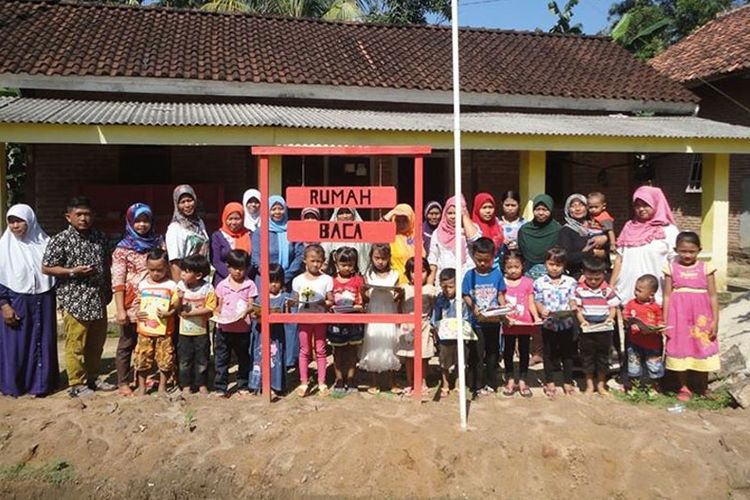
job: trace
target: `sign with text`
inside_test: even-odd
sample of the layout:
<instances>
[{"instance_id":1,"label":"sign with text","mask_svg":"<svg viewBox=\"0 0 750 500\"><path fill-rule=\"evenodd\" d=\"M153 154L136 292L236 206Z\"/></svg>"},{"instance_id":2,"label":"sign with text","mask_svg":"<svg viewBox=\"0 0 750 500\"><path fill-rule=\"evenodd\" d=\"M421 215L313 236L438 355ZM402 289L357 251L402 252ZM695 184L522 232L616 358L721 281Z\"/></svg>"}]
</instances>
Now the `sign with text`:
<instances>
[{"instance_id":1,"label":"sign with text","mask_svg":"<svg viewBox=\"0 0 750 500\"><path fill-rule=\"evenodd\" d=\"M397 204L397 195L396 188L392 186L381 187L359 186L349 186L347 187L289 187L286 191L286 200L289 208L304 208L308 207L327 208L347 207L360 208L391 208Z\"/></svg>"},{"instance_id":2,"label":"sign with text","mask_svg":"<svg viewBox=\"0 0 750 500\"><path fill-rule=\"evenodd\" d=\"M388 243L396 239L396 225L392 222L367 222L359 221L341 222L319 221L289 221L287 228L289 241L300 242L357 242Z\"/></svg>"}]
</instances>

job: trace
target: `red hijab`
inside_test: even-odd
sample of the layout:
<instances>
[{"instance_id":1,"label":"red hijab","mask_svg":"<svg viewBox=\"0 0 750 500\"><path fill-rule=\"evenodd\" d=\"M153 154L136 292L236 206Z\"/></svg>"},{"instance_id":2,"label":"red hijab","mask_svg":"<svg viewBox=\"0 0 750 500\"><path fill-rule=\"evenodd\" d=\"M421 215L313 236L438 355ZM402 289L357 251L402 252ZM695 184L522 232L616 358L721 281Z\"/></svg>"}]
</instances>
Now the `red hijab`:
<instances>
[{"instance_id":1,"label":"red hijab","mask_svg":"<svg viewBox=\"0 0 750 500\"><path fill-rule=\"evenodd\" d=\"M233 213L239 214L240 218L243 218L245 213L243 206L238 202L230 202L225 207L222 213L222 223L221 230L227 237L232 239L233 243L233 249L240 250L244 250L249 253L251 249L249 231L243 224L240 224L240 228L236 231L230 230L227 224L228 217Z\"/></svg>"},{"instance_id":2,"label":"red hijab","mask_svg":"<svg viewBox=\"0 0 750 500\"><path fill-rule=\"evenodd\" d=\"M633 193L632 201L640 200L652 207L654 211L653 217L645 221L640 220L635 217L625 224L617 240L618 247L635 247L644 246L652 241L665 238L664 226L676 224L669 204L661 189L653 186L642 186Z\"/></svg>"},{"instance_id":3,"label":"red hijab","mask_svg":"<svg viewBox=\"0 0 750 500\"><path fill-rule=\"evenodd\" d=\"M504 233L497 217L497 205L495 199L490 193L483 192L477 194L474 199L472 215L472 219L479 227L483 237L491 238L495 246L495 252L497 253L503 245L504 237ZM489 201L495 210L489 222L483 220L480 215L480 208Z\"/></svg>"}]
</instances>

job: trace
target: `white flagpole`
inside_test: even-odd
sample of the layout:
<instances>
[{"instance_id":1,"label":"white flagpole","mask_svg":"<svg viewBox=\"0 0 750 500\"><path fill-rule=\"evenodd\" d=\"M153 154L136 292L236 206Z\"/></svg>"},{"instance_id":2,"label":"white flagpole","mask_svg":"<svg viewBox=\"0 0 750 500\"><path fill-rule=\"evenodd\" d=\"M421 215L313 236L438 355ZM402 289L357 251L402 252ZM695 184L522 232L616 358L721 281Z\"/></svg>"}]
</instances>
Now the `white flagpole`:
<instances>
[{"instance_id":1,"label":"white flagpole","mask_svg":"<svg viewBox=\"0 0 750 500\"><path fill-rule=\"evenodd\" d=\"M458 0L451 0L452 52L453 97L454 141L454 174L455 226L456 236L454 249L457 261L456 270L456 311L458 331L457 337L459 398L460 412L460 424L462 431L467 429L467 420L465 368L465 358L463 334L463 300L461 292L462 284L462 266L463 240L462 216L461 141L460 116L460 90L458 20Z\"/></svg>"}]
</instances>

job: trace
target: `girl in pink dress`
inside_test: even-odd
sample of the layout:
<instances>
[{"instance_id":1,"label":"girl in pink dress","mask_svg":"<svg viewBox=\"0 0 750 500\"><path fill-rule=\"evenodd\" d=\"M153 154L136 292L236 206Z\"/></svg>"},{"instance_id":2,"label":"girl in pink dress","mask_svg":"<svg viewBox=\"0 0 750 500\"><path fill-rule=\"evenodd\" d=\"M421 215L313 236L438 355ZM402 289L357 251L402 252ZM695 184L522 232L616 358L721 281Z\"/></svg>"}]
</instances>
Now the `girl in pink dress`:
<instances>
[{"instance_id":1,"label":"girl in pink dress","mask_svg":"<svg viewBox=\"0 0 750 500\"><path fill-rule=\"evenodd\" d=\"M676 260L666 265L664 269L665 283L663 303L664 315L667 319L666 368L676 372L680 386L677 398L683 401L689 400L692 395L687 383L689 371L698 372L707 380L707 372L720 370L719 349L717 338L718 322L718 300L715 281L715 268L710 263L696 261L701 249L700 239L695 232L682 232L677 236L675 249L678 256ZM705 383L700 383L701 391L705 390Z\"/></svg>"}]
</instances>

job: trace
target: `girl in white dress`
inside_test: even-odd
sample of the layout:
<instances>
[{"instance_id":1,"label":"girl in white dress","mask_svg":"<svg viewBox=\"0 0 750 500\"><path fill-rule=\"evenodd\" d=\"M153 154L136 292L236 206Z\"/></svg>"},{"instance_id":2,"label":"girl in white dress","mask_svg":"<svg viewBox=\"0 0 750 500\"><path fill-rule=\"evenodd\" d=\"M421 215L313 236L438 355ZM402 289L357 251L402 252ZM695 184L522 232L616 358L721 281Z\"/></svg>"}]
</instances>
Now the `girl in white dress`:
<instances>
[{"instance_id":1,"label":"girl in white dress","mask_svg":"<svg viewBox=\"0 0 750 500\"><path fill-rule=\"evenodd\" d=\"M360 356L359 368L372 373L372 385L367 391L372 394L380 393L378 374L386 372L391 392L399 392L394 383L394 372L400 368L400 361L396 354L398 335L397 325L393 323L376 323L367 325L361 349ZM399 276L398 272L391 269L390 263L391 257L390 246L386 244L373 244L370 253L370 264L365 277L366 285L366 295L369 299L368 308L368 313L397 313L399 303L402 298L403 293L401 289L397 287Z\"/></svg>"}]
</instances>

